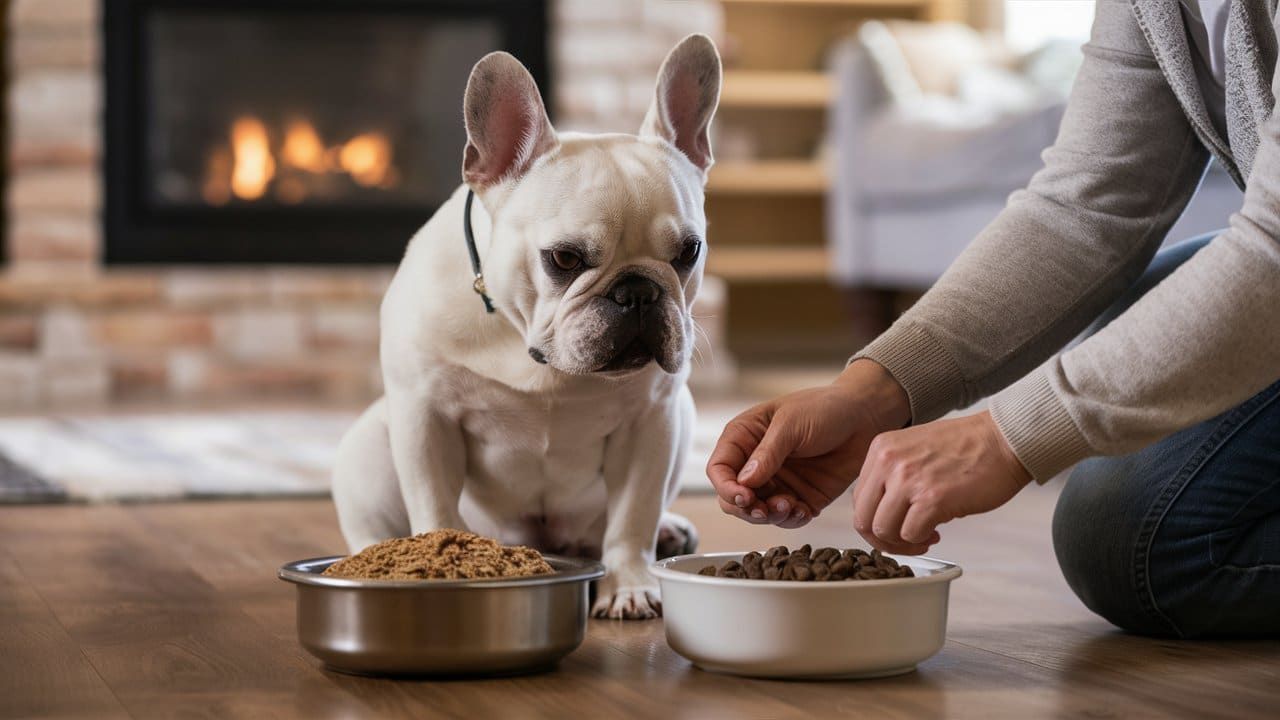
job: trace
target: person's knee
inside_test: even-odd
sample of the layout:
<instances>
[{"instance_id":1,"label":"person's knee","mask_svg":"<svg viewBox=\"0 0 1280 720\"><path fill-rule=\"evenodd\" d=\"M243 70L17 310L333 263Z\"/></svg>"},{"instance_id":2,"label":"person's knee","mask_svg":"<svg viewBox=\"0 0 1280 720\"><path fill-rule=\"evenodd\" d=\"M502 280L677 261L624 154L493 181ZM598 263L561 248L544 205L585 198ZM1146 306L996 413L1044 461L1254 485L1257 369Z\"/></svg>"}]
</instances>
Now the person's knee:
<instances>
[{"instance_id":1,"label":"person's knee","mask_svg":"<svg viewBox=\"0 0 1280 720\"><path fill-rule=\"evenodd\" d=\"M1053 539L1056 556L1067 583L1085 606L1119 628L1142 634L1167 635L1173 632L1143 600L1137 574L1140 570L1140 537L1147 504L1137 489L1143 486L1134 476L1135 469L1127 458L1095 458L1081 463L1070 476L1061 492L1053 518Z\"/></svg>"}]
</instances>

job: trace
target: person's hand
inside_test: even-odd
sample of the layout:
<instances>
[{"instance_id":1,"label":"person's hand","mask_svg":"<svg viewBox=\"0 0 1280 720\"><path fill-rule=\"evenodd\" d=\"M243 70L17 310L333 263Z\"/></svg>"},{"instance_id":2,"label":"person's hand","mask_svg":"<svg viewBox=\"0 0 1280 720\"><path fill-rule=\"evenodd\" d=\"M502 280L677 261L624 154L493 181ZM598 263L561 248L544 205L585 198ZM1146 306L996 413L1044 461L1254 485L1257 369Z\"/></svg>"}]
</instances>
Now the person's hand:
<instances>
[{"instance_id":1,"label":"person's hand","mask_svg":"<svg viewBox=\"0 0 1280 720\"><path fill-rule=\"evenodd\" d=\"M806 523L847 489L859 472L871 441L880 432L904 426L911 417L906 393L883 367L867 359L852 362L832 385L797 392L751 408L727 423L707 465L707 474L718 493L721 510L752 523L772 523L793 529Z\"/></svg>"},{"instance_id":2,"label":"person's hand","mask_svg":"<svg viewBox=\"0 0 1280 720\"><path fill-rule=\"evenodd\" d=\"M871 545L883 551L909 555L921 553L938 540L937 526L956 518L993 510L1008 501L1032 479L1014 454L987 411L974 415L929 423L879 435L873 440L854 490L855 528Z\"/></svg>"}]
</instances>

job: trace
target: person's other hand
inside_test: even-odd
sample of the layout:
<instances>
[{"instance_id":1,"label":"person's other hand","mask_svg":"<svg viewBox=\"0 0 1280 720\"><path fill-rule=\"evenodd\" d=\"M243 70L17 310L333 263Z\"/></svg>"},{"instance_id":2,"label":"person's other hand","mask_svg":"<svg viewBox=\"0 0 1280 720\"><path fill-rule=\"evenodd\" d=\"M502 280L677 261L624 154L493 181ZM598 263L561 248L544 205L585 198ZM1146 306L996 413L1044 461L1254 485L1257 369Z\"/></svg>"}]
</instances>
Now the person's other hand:
<instances>
[{"instance_id":1,"label":"person's other hand","mask_svg":"<svg viewBox=\"0 0 1280 720\"><path fill-rule=\"evenodd\" d=\"M987 411L975 415L938 421L879 435L872 442L854 490L855 529L876 549L901 554L920 554L939 539L936 526L957 518L993 510L1008 501L1032 479L1014 454Z\"/></svg>"},{"instance_id":2,"label":"person's other hand","mask_svg":"<svg viewBox=\"0 0 1280 720\"><path fill-rule=\"evenodd\" d=\"M716 489L722 511L753 523L770 523L793 528L805 524L843 492L857 476L873 438L881 432L904 426L911 417L906 393L883 367L867 359L852 362L832 385L796 392L751 408L729 422L718 441L707 466L707 475Z\"/></svg>"}]
</instances>

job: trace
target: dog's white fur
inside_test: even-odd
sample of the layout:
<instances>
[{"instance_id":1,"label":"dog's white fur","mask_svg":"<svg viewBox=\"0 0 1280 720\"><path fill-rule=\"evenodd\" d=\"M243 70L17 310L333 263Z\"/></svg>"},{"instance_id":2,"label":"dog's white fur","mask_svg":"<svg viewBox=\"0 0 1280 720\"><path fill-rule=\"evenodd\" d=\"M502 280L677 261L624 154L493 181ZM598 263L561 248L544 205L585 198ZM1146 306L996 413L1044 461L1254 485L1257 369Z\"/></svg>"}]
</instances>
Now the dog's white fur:
<instances>
[{"instance_id":1,"label":"dog's white fur","mask_svg":"<svg viewBox=\"0 0 1280 720\"><path fill-rule=\"evenodd\" d=\"M643 618L660 614L659 590L646 568L654 557L659 524L677 489L678 474L693 429L694 407L686 385L694 331L690 310L701 280L705 254L703 187L711 159L707 134L720 89L720 60L709 39L695 34L673 48L660 73L655 100L639 136L558 134L551 128L531 77L513 57L495 52L473 69L464 104L468 133L463 184L414 237L382 303L381 356L386 394L363 414L340 443L333 488L341 526L352 553L383 539L440 528L461 528L548 551L601 557L609 572L597 587L596 616ZM639 275L658 286L662 297L648 309L653 360L638 368L600 371L621 350L613 341L615 308L605 301L619 279ZM476 192L473 222L487 286L498 312L489 316L472 288L472 274L463 238L463 207L468 186ZM548 269L546 252L567 242L589 260L590 268L566 281ZM672 264L692 237L701 239L701 251L691 268Z\"/></svg>"}]
</instances>

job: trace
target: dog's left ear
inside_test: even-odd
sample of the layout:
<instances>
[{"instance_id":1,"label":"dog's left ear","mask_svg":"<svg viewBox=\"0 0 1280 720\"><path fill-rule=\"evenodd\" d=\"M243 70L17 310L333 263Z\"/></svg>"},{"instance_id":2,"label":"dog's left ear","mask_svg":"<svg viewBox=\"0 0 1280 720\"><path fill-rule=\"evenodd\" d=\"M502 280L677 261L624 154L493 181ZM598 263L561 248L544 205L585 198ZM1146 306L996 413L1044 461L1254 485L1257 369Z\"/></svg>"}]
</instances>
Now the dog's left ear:
<instances>
[{"instance_id":1,"label":"dog's left ear","mask_svg":"<svg viewBox=\"0 0 1280 720\"><path fill-rule=\"evenodd\" d=\"M525 67L513 56L504 52L493 52L482 58L474 67L469 78L464 99L464 118L468 141L464 153L463 175L465 182L477 191L523 175L540 156L556 148L559 142L549 120L535 81Z\"/></svg>"},{"instance_id":2,"label":"dog's left ear","mask_svg":"<svg viewBox=\"0 0 1280 720\"><path fill-rule=\"evenodd\" d=\"M704 176L713 163L709 137L709 128L719 100L721 81L721 65L718 53L712 40L704 34L694 34L686 37L672 49L664 61L658 75L655 97L642 124L641 134L658 136L670 142L701 170Z\"/></svg>"}]
</instances>

